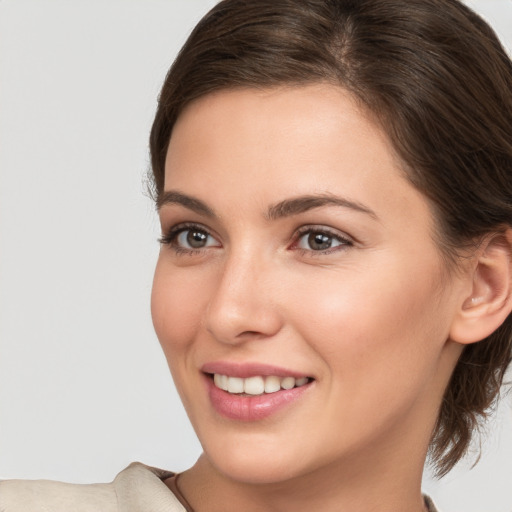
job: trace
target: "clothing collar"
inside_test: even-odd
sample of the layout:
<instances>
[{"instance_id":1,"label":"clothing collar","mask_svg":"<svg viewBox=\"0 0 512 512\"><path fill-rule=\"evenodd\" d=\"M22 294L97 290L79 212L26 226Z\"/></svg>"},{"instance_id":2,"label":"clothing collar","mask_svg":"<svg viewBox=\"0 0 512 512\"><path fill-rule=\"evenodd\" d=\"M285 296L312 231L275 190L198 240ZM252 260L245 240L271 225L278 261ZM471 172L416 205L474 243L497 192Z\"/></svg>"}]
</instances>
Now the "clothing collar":
<instances>
[{"instance_id":1,"label":"clothing collar","mask_svg":"<svg viewBox=\"0 0 512 512\"><path fill-rule=\"evenodd\" d=\"M130 464L125 470L118 474L113 483L118 503L118 512L140 512L142 509L145 512L185 512L185 510L179 501L169 489L164 482L164 480L174 475L174 473L164 470L147 466L138 462Z\"/></svg>"}]
</instances>

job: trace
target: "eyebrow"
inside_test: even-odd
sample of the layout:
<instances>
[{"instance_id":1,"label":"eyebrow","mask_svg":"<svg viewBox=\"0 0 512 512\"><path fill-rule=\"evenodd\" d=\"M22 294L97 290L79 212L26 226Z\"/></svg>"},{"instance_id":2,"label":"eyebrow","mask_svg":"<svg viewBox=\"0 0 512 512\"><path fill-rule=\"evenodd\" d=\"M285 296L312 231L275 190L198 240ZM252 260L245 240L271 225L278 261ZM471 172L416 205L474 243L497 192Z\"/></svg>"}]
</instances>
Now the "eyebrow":
<instances>
[{"instance_id":1,"label":"eyebrow","mask_svg":"<svg viewBox=\"0 0 512 512\"><path fill-rule=\"evenodd\" d=\"M284 200L270 207L266 216L270 220L274 220L285 217L296 215L317 208L324 206L336 206L351 209L358 212L366 214L378 221L378 217L375 212L366 206L358 202L330 194L316 194L314 195L306 195Z\"/></svg>"},{"instance_id":2,"label":"eyebrow","mask_svg":"<svg viewBox=\"0 0 512 512\"><path fill-rule=\"evenodd\" d=\"M197 213L212 218L217 216L214 211L202 201L198 199L180 192L170 190L172 191L164 191L157 199L156 205L158 212L164 205L173 204L183 205L184 207Z\"/></svg>"},{"instance_id":3,"label":"eyebrow","mask_svg":"<svg viewBox=\"0 0 512 512\"><path fill-rule=\"evenodd\" d=\"M358 212L366 214L378 221L378 217L373 210L358 202L330 194L315 194L313 195L305 195L283 200L269 207L265 217L269 220L274 220L299 214L317 208L324 206L336 206L351 209ZM178 204L199 214L212 218L217 217L214 210L201 200L177 191L164 191L157 199L157 210L168 204Z\"/></svg>"}]
</instances>

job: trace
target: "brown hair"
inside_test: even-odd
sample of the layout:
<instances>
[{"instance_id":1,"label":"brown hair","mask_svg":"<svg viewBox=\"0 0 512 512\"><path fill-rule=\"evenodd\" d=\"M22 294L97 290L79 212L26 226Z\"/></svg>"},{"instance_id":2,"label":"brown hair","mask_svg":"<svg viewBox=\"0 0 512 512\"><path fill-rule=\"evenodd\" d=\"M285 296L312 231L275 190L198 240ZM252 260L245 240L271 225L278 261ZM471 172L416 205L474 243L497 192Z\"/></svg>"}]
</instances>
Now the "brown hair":
<instances>
[{"instance_id":1,"label":"brown hair","mask_svg":"<svg viewBox=\"0 0 512 512\"><path fill-rule=\"evenodd\" d=\"M453 265L458 249L512 222L512 63L491 28L471 10L455 0L225 0L214 7L195 28L170 69L162 89L150 139L152 169L156 197L163 191L165 158L174 123L185 106L194 99L221 89L239 87L270 87L279 85L330 82L347 89L373 113L384 128L402 161L408 178L429 199L438 222L438 240L442 252ZM431 444L431 454L439 475L445 475L466 452L474 430L499 393L505 371L511 359L512 321L510 316L499 329L486 339L466 347L455 369L441 405Z\"/></svg>"}]
</instances>

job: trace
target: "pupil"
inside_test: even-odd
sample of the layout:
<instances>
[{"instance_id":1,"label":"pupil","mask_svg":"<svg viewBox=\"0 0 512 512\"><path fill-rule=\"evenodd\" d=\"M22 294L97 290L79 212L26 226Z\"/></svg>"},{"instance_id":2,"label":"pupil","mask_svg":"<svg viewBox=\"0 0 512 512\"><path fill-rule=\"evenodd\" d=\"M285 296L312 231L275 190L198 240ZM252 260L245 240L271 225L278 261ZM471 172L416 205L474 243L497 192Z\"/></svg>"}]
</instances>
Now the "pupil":
<instances>
[{"instance_id":1,"label":"pupil","mask_svg":"<svg viewBox=\"0 0 512 512\"><path fill-rule=\"evenodd\" d=\"M187 241L191 248L200 248L205 246L207 239L207 234L203 232L197 231L189 231L187 237Z\"/></svg>"},{"instance_id":2,"label":"pupil","mask_svg":"<svg viewBox=\"0 0 512 512\"><path fill-rule=\"evenodd\" d=\"M324 250L330 248L332 243L332 238L326 234L318 233L311 233L308 238L308 242L311 248L315 250Z\"/></svg>"}]
</instances>

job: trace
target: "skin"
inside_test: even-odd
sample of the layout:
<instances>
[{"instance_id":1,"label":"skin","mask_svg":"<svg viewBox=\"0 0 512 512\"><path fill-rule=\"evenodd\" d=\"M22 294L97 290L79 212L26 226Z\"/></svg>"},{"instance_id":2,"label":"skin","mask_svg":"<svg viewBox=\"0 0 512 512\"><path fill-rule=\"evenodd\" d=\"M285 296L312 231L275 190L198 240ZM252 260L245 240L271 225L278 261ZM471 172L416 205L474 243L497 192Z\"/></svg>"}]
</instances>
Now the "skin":
<instances>
[{"instance_id":1,"label":"skin","mask_svg":"<svg viewBox=\"0 0 512 512\"><path fill-rule=\"evenodd\" d=\"M196 100L183 111L174 129L166 161L165 189L198 199L210 209L214 216L173 200L161 205L159 213L164 236L183 222L198 224L207 236L207 245L191 252L185 235L167 238L161 249L154 280L152 310L154 325L181 397L205 452L195 466L181 476L180 488L196 511L352 511L407 512L423 510L420 487L423 464L442 395L463 346L450 340L450 331L462 303L471 291L471 280L465 272L448 273L433 236L435 225L427 200L405 178L386 135L343 89L328 84L298 87L223 91ZM245 423L221 417L211 406L200 368L204 363L215 361L256 362L281 366L315 378L301 399L264 420ZM278 217L269 216L269 207L303 195L335 196L352 205L328 204ZM308 233L326 232L332 237L332 248L320 252L308 246Z\"/></svg>"}]
</instances>

